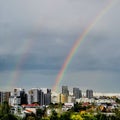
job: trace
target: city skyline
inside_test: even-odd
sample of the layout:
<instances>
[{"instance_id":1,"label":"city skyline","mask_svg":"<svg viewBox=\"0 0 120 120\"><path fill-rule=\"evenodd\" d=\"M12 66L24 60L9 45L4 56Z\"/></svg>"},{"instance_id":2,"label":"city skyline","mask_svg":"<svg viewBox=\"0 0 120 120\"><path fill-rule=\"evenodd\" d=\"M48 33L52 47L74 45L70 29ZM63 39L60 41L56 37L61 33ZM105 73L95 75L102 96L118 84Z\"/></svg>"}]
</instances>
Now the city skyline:
<instances>
[{"instance_id":1,"label":"city skyline","mask_svg":"<svg viewBox=\"0 0 120 120\"><path fill-rule=\"evenodd\" d=\"M84 30L89 27L89 25L93 20L98 17L103 9L105 15L101 15L101 17L90 29L78 48L68 66L64 72L63 78L59 80L57 87L60 91L62 85L66 85L70 87L70 88L77 87L83 90L90 89L101 92L111 92L109 93L119 92L120 76L119 74L120 70L120 60L119 62L120 55L119 50L120 52L120 40L119 42L120 34L119 35L120 27L120 23L119 25L120 17L118 14L120 0L111 1L107 0L103 1L98 1L94 0L90 1L74 0L67 1L67 0L56 1L54 0L50 1L46 0L46 1L39 0L33 1L16 1L12 0L7 2L3 1L0 1L0 67L0 90L11 90L16 87L20 87L28 89L31 88L36 87L40 88L41 87L51 88L55 85L57 77L67 57L78 38L80 38ZM109 7L109 3L111 5L108 11L103 8Z\"/></svg>"},{"instance_id":2,"label":"city skyline","mask_svg":"<svg viewBox=\"0 0 120 120\"><path fill-rule=\"evenodd\" d=\"M67 90L69 93L70 94L66 96L77 96L75 97L79 96L81 98L82 97L84 97L82 98L87 97L87 91L91 91L90 92L92 91L92 95L95 97L106 96L110 96L108 97L112 96L111 97L113 96L120 97L120 92L115 92L117 93L113 92L109 93L111 92L102 92L96 91L92 89L88 89L84 90L81 89L76 87L69 89L69 86L67 86ZM2 90L0 90L0 93L6 93L4 94L8 93L12 95L10 96L13 96L15 90L18 91L16 90L23 91L27 94L33 90L33 91L36 90L42 91L42 92L46 94L47 93L46 89L47 90L51 92L51 95L56 95L60 94L67 95L65 94L64 94L62 90L62 85L61 87L61 91L57 92L53 91L52 92L50 88L28 88L30 89L22 88L14 88L11 90L6 90L8 91ZM74 94L74 89L76 91ZM79 89L79 94L78 92ZM77 91L77 95L76 93Z\"/></svg>"}]
</instances>

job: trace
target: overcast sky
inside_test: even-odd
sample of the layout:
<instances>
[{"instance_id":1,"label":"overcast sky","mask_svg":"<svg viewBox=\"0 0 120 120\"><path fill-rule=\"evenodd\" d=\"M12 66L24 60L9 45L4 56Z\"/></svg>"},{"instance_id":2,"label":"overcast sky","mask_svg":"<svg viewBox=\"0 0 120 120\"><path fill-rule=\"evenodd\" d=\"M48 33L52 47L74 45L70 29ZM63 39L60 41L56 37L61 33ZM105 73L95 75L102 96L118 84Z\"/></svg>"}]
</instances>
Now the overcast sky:
<instances>
[{"instance_id":1,"label":"overcast sky","mask_svg":"<svg viewBox=\"0 0 120 120\"><path fill-rule=\"evenodd\" d=\"M18 1L14 0L0 0L0 90L11 90L15 87L19 87L27 89L34 87L46 87L51 88L55 85L55 80L65 60L76 40L80 37L82 33L88 26L100 13L104 8L110 4L110 0L22 0ZM69 65L62 80L60 81L59 89L61 89L61 85L68 85L70 90L73 87L79 87L81 90L92 89L97 92L120 92L120 29L120 17L119 13L120 9L120 0L113 0L113 4L109 10L99 19L89 32L81 43L77 51Z\"/></svg>"}]
</instances>

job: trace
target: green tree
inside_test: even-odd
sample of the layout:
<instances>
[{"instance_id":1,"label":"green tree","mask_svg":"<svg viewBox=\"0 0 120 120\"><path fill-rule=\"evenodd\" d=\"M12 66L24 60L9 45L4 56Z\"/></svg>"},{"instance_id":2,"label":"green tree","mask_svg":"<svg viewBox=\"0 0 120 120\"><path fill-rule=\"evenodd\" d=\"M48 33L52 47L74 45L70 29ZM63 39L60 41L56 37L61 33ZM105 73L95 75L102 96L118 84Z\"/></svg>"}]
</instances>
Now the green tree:
<instances>
[{"instance_id":1,"label":"green tree","mask_svg":"<svg viewBox=\"0 0 120 120\"><path fill-rule=\"evenodd\" d=\"M5 103L4 101L1 107L1 114L8 114L10 112L10 108L8 104L9 103L5 101Z\"/></svg>"},{"instance_id":2,"label":"green tree","mask_svg":"<svg viewBox=\"0 0 120 120\"><path fill-rule=\"evenodd\" d=\"M50 120L58 120L59 118L57 113L54 109L52 112L52 115L50 116Z\"/></svg>"},{"instance_id":3,"label":"green tree","mask_svg":"<svg viewBox=\"0 0 120 120\"><path fill-rule=\"evenodd\" d=\"M34 116L28 116L26 120L36 120Z\"/></svg>"},{"instance_id":4,"label":"green tree","mask_svg":"<svg viewBox=\"0 0 120 120\"><path fill-rule=\"evenodd\" d=\"M78 114L72 114L71 116L71 120L84 120L81 115L77 113Z\"/></svg>"},{"instance_id":5,"label":"green tree","mask_svg":"<svg viewBox=\"0 0 120 120\"><path fill-rule=\"evenodd\" d=\"M0 119L1 120L18 120L14 115L8 114L4 114Z\"/></svg>"},{"instance_id":6,"label":"green tree","mask_svg":"<svg viewBox=\"0 0 120 120\"><path fill-rule=\"evenodd\" d=\"M50 102L49 108L51 109L55 108L55 104L51 103Z\"/></svg>"},{"instance_id":7,"label":"green tree","mask_svg":"<svg viewBox=\"0 0 120 120\"><path fill-rule=\"evenodd\" d=\"M120 120L120 113L119 109L115 109L115 114L117 119Z\"/></svg>"},{"instance_id":8,"label":"green tree","mask_svg":"<svg viewBox=\"0 0 120 120\"><path fill-rule=\"evenodd\" d=\"M106 115L104 114L98 114L95 116L97 119L98 120L108 120Z\"/></svg>"},{"instance_id":9,"label":"green tree","mask_svg":"<svg viewBox=\"0 0 120 120\"><path fill-rule=\"evenodd\" d=\"M45 111L41 109L37 109L36 112L36 116L40 119L44 116L45 112Z\"/></svg>"},{"instance_id":10,"label":"green tree","mask_svg":"<svg viewBox=\"0 0 120 120\"><path fill-rule=\"evenodd\" d=\"M10 108L8 104L9 103L5 101L5 103L4 101L0 108L0 120L19 120L16 118L17 117L11 114L10 113Z\"/></svg>"},{"instance_id":11,"label":"green tree","mask_svg":"<svg viewBox=\"0 0 120 120\"><path fill-rule=\"evenodd\" d=\"M62 120L71 120L71 113L70 112L66 112L62 114L59 119Z\"/></svg>"},{"instance_id":12,"label":"green tree","mask_svg":"<svg viewBox=\"0 0 120 120\"><path fill-rule=\"evenodd\" d=\"M94 115L90 114L86 114L81 117L85 120L97 120L97 119Z\"/></svg>"},{"instance_id":13,"label":"green tree","mask_svg":"<svg viewBox=\"0 0 120 120\"><path fill-rule=\"evenodd\" d=\"M86 110L86 106L82 106L82 104L80 103L76 103L73 108L72 108L74 112L79 112L85 110Z\"/></svg>"},{"instance_id":14,"label":"green tree","mask_svg":"<svg viewBox=\"0 0 120 120\"><path fill-rule=\"evenodd\" d=\"M116 103L120 104L120 99L117 98L115 99Z\"/></svg>"}]
</instances>

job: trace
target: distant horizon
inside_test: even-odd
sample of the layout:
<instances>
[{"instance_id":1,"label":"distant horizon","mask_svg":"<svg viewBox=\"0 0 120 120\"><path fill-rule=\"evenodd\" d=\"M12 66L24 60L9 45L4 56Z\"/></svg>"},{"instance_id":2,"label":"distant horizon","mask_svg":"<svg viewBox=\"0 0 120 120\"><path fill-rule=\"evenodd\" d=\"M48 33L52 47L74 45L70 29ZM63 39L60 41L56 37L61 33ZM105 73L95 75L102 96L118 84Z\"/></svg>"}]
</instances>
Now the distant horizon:
<instances>
[{"instance_id":1,"label":"distant horizon","mask_svg":"<svg viewBox=\"0 0 120 120\"><path fill-rule=\"evenodd\" d=\"M78 87L71 87L70 90L68 85L68 89L71 94L73 92L73 88L78 88L81 90L81 92L85 94L86 92L86 90L93 90L93 94L119 94L120 96L120 92L116 92L104 91L97 91L91 88L92 89L83 89L85 90L81 89ZM13 90L11 87L11 90L3 89L2 91L0 88L0 91L5 92L11 92L15 89L18 88L19 89L20 88L25 90L25 92L27 92L32 89L40 89L44 88L51 89L51 92L54 93L62 93L62 85L60 90L56 92L57 91L52 91L52 89L47 87L33 87L29 88L25 89L27 88L18 87L14 87Z\"/></svg>"}]
</instances>

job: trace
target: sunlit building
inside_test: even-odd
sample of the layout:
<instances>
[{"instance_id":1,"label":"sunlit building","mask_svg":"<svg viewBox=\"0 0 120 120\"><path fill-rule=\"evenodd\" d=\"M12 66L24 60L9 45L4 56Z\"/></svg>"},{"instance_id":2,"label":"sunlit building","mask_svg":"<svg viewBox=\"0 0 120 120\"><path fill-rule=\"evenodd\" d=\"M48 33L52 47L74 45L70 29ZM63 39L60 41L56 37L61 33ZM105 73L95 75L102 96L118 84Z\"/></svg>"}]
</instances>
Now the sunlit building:
<instances>
[{"instance_id":1,"label":"sunlit building","mask_svg":"<svg viewBox=\"0 0 120 120\"><path fill-rule=\"evenodd\" d=\"M59 94L59 101L60 103L64 103L68 102L68 96L63 94Z\"/></svg>"}]
</instances>

